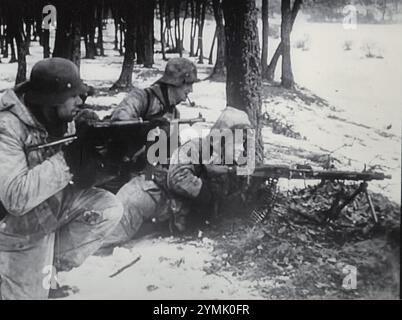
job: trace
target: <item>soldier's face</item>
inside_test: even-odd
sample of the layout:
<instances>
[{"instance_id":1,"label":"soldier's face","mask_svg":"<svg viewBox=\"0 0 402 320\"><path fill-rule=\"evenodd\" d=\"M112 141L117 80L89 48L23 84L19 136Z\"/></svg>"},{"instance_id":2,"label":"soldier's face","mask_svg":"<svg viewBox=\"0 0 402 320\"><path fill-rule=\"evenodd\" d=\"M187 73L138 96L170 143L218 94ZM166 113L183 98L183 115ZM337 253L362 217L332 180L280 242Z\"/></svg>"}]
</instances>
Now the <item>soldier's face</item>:
<instances>
[{"instance_id":1,"label":"soldier's face","mask_svg":"<svg viewBox=\"0 0 402 320\"><path fill-rule=\"evenodd\" d=\"M82 99L78 96L74 96L76 97L71 97L64 102L64 103L57 106L57 115L60 120L64 122L71 122L74 118L77 113L78 113L79 109L78 107L82 104Z\"/></svg>"},{"instance_id":2,"label":"soldier's face","mask_svg":"<svg viewBox=\"0 0 402 320\"><path fill-rule=\"evenodd\" d=\"M188 94L192 92L193 90L193 85L191 84L183 84L182 86L178 87L170 87L170 93L171 103L176 105L180 103L181 102L186 101Z\"/></svg>"}]
</instances>

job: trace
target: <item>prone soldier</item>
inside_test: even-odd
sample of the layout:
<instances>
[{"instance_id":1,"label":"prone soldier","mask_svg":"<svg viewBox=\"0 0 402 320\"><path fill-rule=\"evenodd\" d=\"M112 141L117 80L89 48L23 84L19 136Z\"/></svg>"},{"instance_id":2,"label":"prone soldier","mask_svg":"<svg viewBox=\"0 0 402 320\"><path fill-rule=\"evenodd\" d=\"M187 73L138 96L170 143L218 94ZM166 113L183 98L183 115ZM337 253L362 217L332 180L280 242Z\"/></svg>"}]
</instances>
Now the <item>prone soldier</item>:
<instances>
[{"instance_id":1,"label":"prone soldier","mask_svg":"<svg viewBox=\"0 0 402 320\"><path fill-rule=\"evenodd\" d=\"M185 230L188 217L194 217L199 214L204 214L212 210L217 191L225 185L224 181L219 182L215 177L223 177L232 170L216 157L227 156L224 154L232 152L238 155L243 151L243 141L239 144L234 143L228 146L225 141L225 149L222 153L221 142L211 141L212 136L216 131L240 129L246 129L251 127L248 115L243 111L230 107L226 107L206 137L192 139L175 150L170 161L169 169L165 170L158 167L154 167L148 178L143 174L133 178L119 190L116 196L122 203L124 207L123 217L118 225L105 242L105 246L116 245L128 241L135 236L144 221L150 220L165 221L169 219L174 230L181 232ZM208 159L202 159L202 150L206 145L210 150Z\"/></svg>"}]
</instances>

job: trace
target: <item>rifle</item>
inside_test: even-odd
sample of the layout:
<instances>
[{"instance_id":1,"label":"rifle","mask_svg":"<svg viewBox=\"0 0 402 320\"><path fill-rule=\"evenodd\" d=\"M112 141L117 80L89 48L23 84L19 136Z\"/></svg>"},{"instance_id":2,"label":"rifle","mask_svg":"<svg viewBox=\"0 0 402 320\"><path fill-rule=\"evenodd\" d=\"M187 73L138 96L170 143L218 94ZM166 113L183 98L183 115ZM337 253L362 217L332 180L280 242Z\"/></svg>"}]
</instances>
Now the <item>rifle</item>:
<instances>
[{"instance_id":1,"label":"rifle","mask_svg":"<svg viewBox=\"0 0 402 320\"><path fill-rule=\"evenodd\" d=\"M108 136L110 133L108 129L114 132L122 130L122 133L126 133L127 131L132 129L134 130L140 127L148 127L152 128L157 119L145 120L141 118L136 118L138 119L115 121L109 119L98 121L89 120L87 123L90 128L92 135L99 136ZM28 147L27 150L29 152L35 151L47 148L70 143L75 140L80 138L76 135L69 135L48 143L39 144ZM167 122L177 124L187 124L192 125L199 122L206 122L205 118L203 118L201 112L198 117L194 118L184 119L174 119L170 121L167 120Z\"/></svg>"},{"instance_id":2,"label":"rifle","mask_svg":"<svg viewBox=\"0 0 402 320\"><path fill-rule=\"evenodd\" d=\"M335 199L327 213L331 217L337 217L343 209L361 193L365 194L373 219L377 223L378 219L370 196L367 189L368 187L368 181L390 179L393 177L380 172L365 171L367 170L360 171L314 170L310 165L297 165L293 167L285 165L268 165L257 166L254 171L249 177L253 178L260 182L262 181L265 185L269 185L269 188L265 188L270 194L270 200L265 202L274 202L276 198L276 195L272 195L272 188L276 188L276 183L279 178L294 179L332 181L344 180L353 181L362 181L357 189L351 195L347 195L343 200L339 196ZM262 221L265 217L264 213L254 210L251 217L256 221ZM272 209L273 204L269 203Z\"/></svg>"}]
</instances>

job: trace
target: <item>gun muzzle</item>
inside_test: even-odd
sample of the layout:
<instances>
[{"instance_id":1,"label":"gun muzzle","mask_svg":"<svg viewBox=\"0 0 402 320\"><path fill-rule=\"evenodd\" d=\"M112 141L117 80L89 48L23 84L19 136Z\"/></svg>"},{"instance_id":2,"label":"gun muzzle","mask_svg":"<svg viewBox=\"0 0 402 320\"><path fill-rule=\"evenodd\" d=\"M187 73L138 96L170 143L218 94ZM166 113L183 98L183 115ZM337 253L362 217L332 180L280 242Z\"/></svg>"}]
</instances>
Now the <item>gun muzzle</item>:
<instances>
[{"instance_id":1,"label":"gun muzzle","mask_svg":"<svg viewBox=\"0 0 402 320\"><path fill-rule=\"evenodd\" d=\"M30 152L40 150L46 148L52 147L57 145L69 143L79 138L75 135L70 135L58 140L48 143L40 144L29 147L28 147L27 151Z\"/></svg>"}]
</instances>

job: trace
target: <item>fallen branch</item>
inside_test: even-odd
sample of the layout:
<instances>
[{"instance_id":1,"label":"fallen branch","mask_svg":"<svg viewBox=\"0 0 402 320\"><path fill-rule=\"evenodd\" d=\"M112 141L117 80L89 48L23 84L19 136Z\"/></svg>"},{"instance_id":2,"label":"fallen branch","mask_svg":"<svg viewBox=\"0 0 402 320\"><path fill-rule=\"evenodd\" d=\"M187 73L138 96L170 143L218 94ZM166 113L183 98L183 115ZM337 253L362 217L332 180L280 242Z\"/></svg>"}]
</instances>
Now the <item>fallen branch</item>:
<instances>
[{"instance_id":1,"label":"fallen branch","mask_svg":"<svg viewBox=\"0 0 402 320\"><path fill-rule=\"evenodd\" d=\"M132 266L136 263L141 259L141 255L140 255L136 257L133 261L119 269L114 273L113 274L109 276L111 278L116 276L126 269Z\"/></svg>"}]
</instances>

